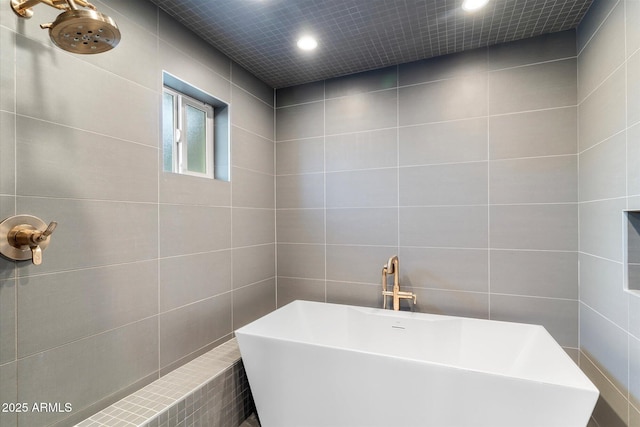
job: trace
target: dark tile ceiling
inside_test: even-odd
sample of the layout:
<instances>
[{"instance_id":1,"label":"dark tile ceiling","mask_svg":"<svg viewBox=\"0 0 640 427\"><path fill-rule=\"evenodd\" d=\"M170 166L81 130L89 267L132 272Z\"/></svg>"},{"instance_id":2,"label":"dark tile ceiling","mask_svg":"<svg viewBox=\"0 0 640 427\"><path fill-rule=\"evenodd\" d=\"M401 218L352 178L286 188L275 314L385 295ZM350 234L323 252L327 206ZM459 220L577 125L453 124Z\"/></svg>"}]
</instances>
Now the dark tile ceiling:
<instances>
[{"instance_id":1,"label":"dark tile ceiling","mask_svg":"<svg viewBox=\"0 0 640 427\"><path fill-rule=\"evenodd\" d=\"M205 40L274 88L280 88L466 50L576 28L593 0L491 0L484 9L471 13L461 10L461 0L150 0ZM318 48L311 52L300 51L296 46L297 38L304 33L314 34L318 41Z\"/></svg>"}]
</instances>

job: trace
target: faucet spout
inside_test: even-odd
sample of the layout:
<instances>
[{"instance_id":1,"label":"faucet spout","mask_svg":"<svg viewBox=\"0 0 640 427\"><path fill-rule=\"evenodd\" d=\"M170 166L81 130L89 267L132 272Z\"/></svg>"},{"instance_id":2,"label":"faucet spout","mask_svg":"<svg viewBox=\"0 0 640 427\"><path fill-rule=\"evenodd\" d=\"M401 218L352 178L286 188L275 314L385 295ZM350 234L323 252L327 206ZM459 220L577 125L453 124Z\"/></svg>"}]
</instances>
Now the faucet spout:
<instances>
[{"instance_id":1,"label":"faucet spout","mask_svg":"<svg viewBox=\"0 0 640 427\"><path fill-rule=\"evenodd\" d=\"M400 307L400 299L412 299L414 304L417 302L417 296L413 293L400 291L399 278L399 259L397 255L390 257L388 263L382 268L382 285L383 305L383 309L387 309L387 297L393 297L393 310L398 311ZM388 277L389 274L393 274L393 288L390 292L387 287Z\"/></svg>"}]
</instances>

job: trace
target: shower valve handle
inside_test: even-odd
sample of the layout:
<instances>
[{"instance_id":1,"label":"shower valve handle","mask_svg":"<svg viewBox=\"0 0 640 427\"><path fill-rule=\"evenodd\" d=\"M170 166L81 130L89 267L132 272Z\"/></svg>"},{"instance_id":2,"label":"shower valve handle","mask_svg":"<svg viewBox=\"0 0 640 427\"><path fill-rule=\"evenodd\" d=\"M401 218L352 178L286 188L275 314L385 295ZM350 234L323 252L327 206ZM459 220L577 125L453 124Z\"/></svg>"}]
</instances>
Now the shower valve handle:
<instances>
[{"instance_id":1,"label":"shower valve handle","mask_svg":"<svg viewBox=\"0 0 640 427\"><path fill-rule=\"evenodd\" d=\"M48 225L38 218L30 215L18 215L6 219L0 223L0 253L9 259L18 260L31 260L34 265L38 265L42 264L42 251L47 248L50 241L50 237L58 225L54 220Z\"/></svg>"},{"instance_id":2,"label":"shower valve handle","mask_svg":"<svg viewBox=\"0 0 640 427\"><path fill-rule=\"evenodd\" d=\"M29 246L31 253L31 258L34 265L40 265L42 262L42 252L41 243L47 241L48 238L53 232L57 226L57 222L53 221L48 226L43 232L30 225L26 224L17 226L12 229L9 234L9 238L13 246L20 247Z\"/></svg>"}]
</instances>

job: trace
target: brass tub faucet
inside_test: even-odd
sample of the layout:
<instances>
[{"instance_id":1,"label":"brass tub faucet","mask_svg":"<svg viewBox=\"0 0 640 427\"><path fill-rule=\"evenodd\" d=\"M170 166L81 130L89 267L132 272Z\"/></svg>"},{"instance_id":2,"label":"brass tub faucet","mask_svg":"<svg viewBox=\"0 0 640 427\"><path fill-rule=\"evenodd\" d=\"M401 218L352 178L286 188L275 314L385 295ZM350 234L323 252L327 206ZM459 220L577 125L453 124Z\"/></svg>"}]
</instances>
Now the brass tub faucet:
<instances>
[{"instance_id":1,"label":"brass tub faucet","mask_svg":"<svg viewBox=\"0 0 640 427\"><path fill-rule=\"evenodd\" d=\"M383 305L383 309L387 309L387 297L393 297L393 310L398 311L400 307L400 299L412 299L415 305L417 301L417 297L415 293L403 291L400 291L399 280L399 260L397 255L395 255L390 258L388 262L382 269L382 285ZM387 290L387 283L388 279L387 276L393 273L393 290L391 291Z\"/></svg>"}]
</instances>

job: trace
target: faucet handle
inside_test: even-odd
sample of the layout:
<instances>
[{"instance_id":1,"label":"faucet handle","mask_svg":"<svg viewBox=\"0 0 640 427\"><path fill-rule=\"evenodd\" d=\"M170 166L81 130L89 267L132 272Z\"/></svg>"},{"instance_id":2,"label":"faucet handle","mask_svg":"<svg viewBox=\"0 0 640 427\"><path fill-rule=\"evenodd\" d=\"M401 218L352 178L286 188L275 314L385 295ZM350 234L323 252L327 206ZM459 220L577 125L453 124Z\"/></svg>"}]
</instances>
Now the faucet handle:
<instances>
[{"instance_id":1,"label":"faucet handle","mask_svg":"<svg viewBox=\"0 0 640 427\"><path fill-rule=\"evenodd\" d=\"M40 246L36 245L37 246L32 246L30 247L32 254L32 263L35 265L41 265L42 263L42 250Z\"/></svg>"},{"instance_id":2,"label":"faucet handle","mask_svg":"<svg viewBox=\"0 0 640 427\"><path fill-rule=\"evenodd\" d=\"M6 219L0 222L0 254L12 260L31 260L35 266L42 264L42 254L49 244L50 237L58 225L54 220L48 225L38 218L30 215L18 215Z\"/></svg>"},{"instance_id":3,"label":"faucet handle","mask_svg":"<svg viewBox=\"0 0 640 427\"><path fill-rule=\"evenodd\" d=\"M48 227L42 233L32 239L35 241L33 242L40 243L46 240L55 230L58 224L57 222L53 221L48 225Z\"/></svg>"}]
</instances>

